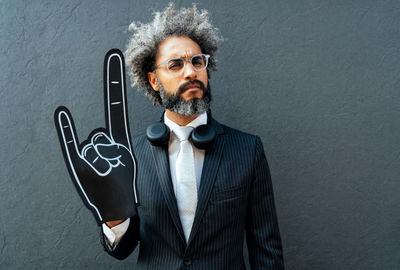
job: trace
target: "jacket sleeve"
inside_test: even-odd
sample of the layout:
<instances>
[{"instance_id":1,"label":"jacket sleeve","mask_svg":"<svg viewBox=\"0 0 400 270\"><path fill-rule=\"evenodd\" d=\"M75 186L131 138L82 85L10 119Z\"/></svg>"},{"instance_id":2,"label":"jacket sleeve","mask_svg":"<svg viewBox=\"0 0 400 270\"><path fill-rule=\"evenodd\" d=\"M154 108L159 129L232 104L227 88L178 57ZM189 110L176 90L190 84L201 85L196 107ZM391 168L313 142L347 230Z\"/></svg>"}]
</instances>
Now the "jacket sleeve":
<instances>
[{"instance_id":1,"label":"jacket sleeve","mask_svg":"<svg viewBox=\"0 0 400 270\"><path fill-rule=\"evenodd\" d=\"M255 158L252 183L250 194L248 209L248 215L246 223L246 234L249 257L249 262L252 270L259 269L280 270L284 269L281 240L278 225L276 212L275 208L273 191L269 167L260 138L257 135L255 150Z\"/></svg>"},{"instance_id":2,"label":"jacket sleeve","mask_svg":"<svg viewBox=\"0 0 400 270\"><path fill-rule=\"evenodd\" d=\"M139 238L139 220L138 215L130 218L130 223L128 228L125 234L120 240L114 249L110 249L106 242L101 225L100 228L100 239L105 251L112 256L120 260L123 260L131 254L138 244Z\"/></svg>"}]
</instances>

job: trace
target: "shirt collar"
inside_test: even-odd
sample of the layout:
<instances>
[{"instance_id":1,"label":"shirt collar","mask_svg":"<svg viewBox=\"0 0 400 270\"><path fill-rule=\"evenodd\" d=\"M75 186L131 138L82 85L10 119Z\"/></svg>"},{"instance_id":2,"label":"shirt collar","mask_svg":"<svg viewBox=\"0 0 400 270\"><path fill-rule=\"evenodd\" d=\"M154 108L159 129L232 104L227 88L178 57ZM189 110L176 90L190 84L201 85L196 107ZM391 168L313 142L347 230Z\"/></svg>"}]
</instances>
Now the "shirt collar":
<instances>
[{"instance_id":1,"label":"shirt collar","mask_svg":"<svg viewBox=\"0 0 400 270\"><path fill-rule=\"evenodd\" d=\"M198 126L207 124L207 113L205 112L201 114L192 121L186 125L194 128L198 127ZM179 125L168 118L166 114L164 114L164 122L169 128L172 131L178 127L179 127Z\"/></svg>"}]
</instances>

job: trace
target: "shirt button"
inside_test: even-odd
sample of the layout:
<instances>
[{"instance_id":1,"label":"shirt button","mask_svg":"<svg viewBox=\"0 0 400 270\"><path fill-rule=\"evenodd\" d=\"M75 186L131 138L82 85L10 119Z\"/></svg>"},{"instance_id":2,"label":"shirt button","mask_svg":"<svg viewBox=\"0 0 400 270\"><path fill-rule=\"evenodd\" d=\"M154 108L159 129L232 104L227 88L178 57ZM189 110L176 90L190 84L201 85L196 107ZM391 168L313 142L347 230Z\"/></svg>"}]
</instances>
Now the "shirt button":
<instances>
[{"instance_id":1,"label":"shirt button","mask_svg":"<svg viewBox=\"0 0 400 270\"><path fill-rule=\"evenodd\" d=\"M191 260L189 259L185 259L184 262L185 265L187 266L191 264Z\"/></svg>"}]
</instances>

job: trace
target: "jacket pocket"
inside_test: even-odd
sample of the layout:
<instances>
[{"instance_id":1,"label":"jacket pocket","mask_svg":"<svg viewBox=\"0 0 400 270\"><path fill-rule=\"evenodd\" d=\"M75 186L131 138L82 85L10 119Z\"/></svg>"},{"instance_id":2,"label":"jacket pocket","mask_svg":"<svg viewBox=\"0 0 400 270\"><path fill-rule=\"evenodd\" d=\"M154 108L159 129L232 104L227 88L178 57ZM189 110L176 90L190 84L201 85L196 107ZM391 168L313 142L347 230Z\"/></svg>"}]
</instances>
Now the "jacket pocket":
<instances>
[{"instance_id":1,"label":"jacket pocket","mask_svg":"<svg viewBox=\"0 0 400 270\"><path fill-rule=\"evenodd\" d=\"M216 203L234 200L243 197L245 197L246 193L246 185L240 185L238 186L231 187L224 189L218 189L213 192L211 200L212 202Z\"/></svg>"}]
</instances>

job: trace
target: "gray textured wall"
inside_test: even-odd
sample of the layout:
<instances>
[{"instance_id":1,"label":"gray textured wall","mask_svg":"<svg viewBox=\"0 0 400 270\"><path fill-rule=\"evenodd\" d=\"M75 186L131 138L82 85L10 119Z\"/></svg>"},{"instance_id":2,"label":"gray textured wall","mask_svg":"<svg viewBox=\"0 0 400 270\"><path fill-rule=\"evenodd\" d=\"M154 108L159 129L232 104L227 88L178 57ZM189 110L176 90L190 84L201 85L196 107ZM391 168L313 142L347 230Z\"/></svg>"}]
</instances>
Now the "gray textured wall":
<instances>
[{"instance_id":1,"label":"gray textured wall","mask_svg":"<svg viewBox=\"0 0 400 270\"><path fill-rule=\"evenodd\" d=\"M199 1L199 7L212 10L212 20L226 39L218 54L219 66L211 81L214 91L213 114L219 121L245 131L261 135L271 168L287 269L400 269L400 34L400 2L364 0L344 1L205 1ZM105 51L114 47L124 49L129 35L127 28L132 20L149 21L152 11L164 8L168 2L154 1L42 1L0 0L0 119L1 123L0 162L0 269L134 269L135 255L122 262L116 261L103 252L98 240L98 231L92 215L82 204L72 184L64 164L53 122L53 111L59 105L66 105L74 115L79 137L83 139L96 127L103 126L102 68ZM147 124L159 118L161 110L152 107L147 99L134 89L128 88L132 134L142 132ZM180 1L177 6L191 6L189 1Z\"/></svg>"}]
</instances>

